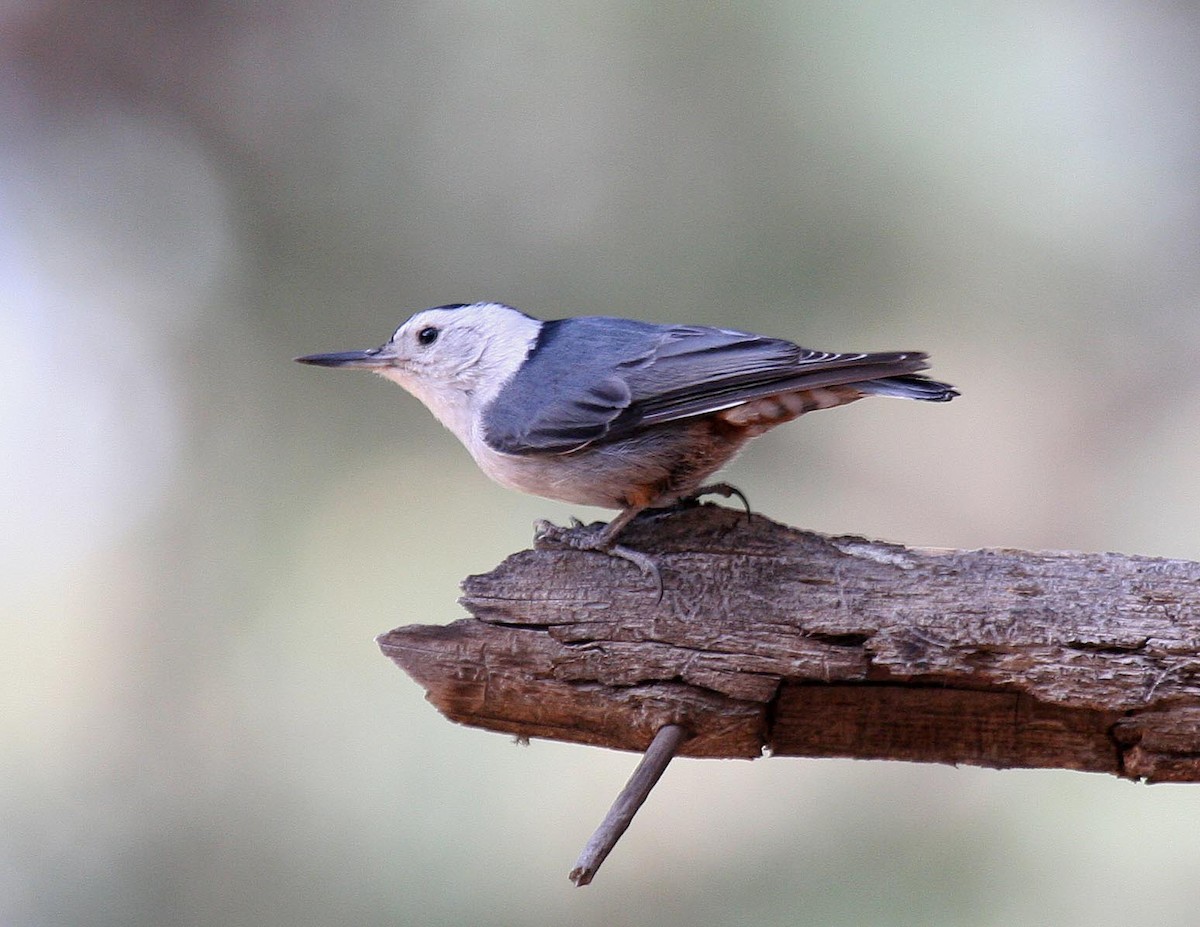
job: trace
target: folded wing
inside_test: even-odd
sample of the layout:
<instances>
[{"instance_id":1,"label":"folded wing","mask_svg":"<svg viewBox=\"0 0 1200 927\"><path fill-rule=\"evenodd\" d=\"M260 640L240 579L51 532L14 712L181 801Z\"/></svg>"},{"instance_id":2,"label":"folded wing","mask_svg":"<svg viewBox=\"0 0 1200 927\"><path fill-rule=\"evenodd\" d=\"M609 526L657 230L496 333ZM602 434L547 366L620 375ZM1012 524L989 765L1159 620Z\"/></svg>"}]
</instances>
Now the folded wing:
<instances>
[{"instance_id":1,"label":"folded wing","mask_svg":"<svg viewBox=\"0 0 1200 927\"><path fill-rule=\"evenodd\" d=\"M719 411L758 398L789 391L879 380L878 388L863 391L928 399L949 388L912 374L926 366L924 353L912 352L837 354L806 349L789 342L740 331L688 326L666 326L628 320L603 318L577 318L545 323L533 354L484 414L485 439L494 449L511 454L568 452L592 443L619 440L640 428Z\"/></svg>"}]
</instances>

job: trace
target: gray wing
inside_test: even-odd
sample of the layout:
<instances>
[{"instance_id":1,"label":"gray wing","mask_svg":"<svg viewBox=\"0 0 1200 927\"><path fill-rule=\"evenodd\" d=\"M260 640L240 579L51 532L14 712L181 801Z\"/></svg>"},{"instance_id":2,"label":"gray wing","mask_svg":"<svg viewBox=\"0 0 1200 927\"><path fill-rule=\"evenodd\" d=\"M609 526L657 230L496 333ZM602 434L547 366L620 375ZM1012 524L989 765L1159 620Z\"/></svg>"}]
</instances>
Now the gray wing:
<instances>
[{"instance_id":1,"label":"gray wing","mask_svg":"<svg viewBox=\"0 0 1200 927\"><path fill-rule=\"evenodd\" d=\"M567 452L591 443L619 440L642 427L707 414L777 393L905 375L925 367L925 355L909 351L881 354L836 354L805 349L790 342L745 332L702 327L656 325L637 321L595 317L544 322L537 344L523 367L501 391L483 416L485 440L494 449L511 454Z\"/></svg>"}]
</instances>

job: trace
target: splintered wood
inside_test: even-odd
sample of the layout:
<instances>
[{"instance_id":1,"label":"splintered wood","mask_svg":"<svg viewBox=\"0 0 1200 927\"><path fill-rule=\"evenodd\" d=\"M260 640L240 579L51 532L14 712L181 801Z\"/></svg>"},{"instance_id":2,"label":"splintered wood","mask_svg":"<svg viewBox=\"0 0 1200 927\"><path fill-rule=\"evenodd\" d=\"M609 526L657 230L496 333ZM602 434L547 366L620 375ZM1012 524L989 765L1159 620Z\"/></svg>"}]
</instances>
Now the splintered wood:
<instances>
[{"instance_id":1,"label":"splintered wood","mask_svg":"<svg viewBox=\"0 0 1200 927\"><path fill-rule=\"evenodd\" d=\"M473 617L445 626L408 626L380 636L381 649L427 690L429 700L452 721L507 733L643 752L666 724L688 731L678 755L705 757L831 756L1095 771L1150 781L1200 781L1200 563L1121 555L1003 550L930 550L798 531L733 510L703 505L665 518L637 520L621 541L652 556L663 576L663 598L630 563L592 552L548 549L516 553L490 573L465 580L463 603Z\"/></svg>"}]
</instances>

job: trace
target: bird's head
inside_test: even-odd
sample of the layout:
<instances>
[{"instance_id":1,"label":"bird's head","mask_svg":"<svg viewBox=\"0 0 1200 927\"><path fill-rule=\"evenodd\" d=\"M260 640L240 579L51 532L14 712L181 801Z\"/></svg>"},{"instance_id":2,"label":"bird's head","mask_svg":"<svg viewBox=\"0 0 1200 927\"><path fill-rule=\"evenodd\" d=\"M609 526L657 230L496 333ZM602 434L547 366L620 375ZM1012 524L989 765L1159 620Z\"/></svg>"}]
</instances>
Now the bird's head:
<instances>
[{"instance_id":1,"label":"bird's head","mask_svg":"<svg viewBox=\"0 0 1200 927\"><path fill-rule=\"evenodd\" d=\"M542 322L501 303L472 303L441 306L417 312L402 324L385 344L374 349L299 357L298 362L320 366L364 368L397 383L423 402L438 419L465 441L475 416L516 373L536 341Z\"/></svg>"}]
</instances>

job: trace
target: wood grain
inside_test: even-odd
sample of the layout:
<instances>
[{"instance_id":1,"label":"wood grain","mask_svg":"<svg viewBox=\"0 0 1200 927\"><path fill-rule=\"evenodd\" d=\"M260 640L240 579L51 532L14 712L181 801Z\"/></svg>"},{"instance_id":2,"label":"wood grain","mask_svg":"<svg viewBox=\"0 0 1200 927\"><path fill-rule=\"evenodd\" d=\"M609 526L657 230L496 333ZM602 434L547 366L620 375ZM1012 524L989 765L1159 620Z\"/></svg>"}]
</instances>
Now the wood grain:
<instances>
[{"instance_id":1,"label":"wood grain","mask_svg":"<svg viewBox=\"0 0 1200 927\"><path fill-rule=\"evenodd\" d=\"M1150 781L1200 781L1200 563L1105 553L916 549L855 537L826 537L707 504L630 526L622 542L654 556L666 587L662 600L631 564L591 552L532 550L513 554L491 573L466 579L462 602L473 617L445 626L407 626L380 636L382 650L427 689L429 700L451 720L496 731L642 752L664 724L680 724L690 732L680 755L716 757L783 755L863 757L1004 767L1048 767L1095 771Z\"/></svg>"}]
</instances>

